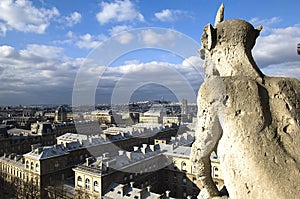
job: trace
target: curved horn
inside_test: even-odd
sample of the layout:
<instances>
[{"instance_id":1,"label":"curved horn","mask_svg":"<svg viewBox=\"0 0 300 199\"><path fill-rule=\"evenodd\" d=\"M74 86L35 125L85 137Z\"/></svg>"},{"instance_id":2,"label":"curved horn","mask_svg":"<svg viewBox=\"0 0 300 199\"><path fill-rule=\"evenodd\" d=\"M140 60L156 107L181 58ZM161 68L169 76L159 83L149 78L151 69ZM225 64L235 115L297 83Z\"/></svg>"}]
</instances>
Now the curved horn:
<instances>
[{"instance_id":1,"label":"curved horn","mask_svg":"<svg viewBox=\"0 0 300 199\"><path fill-rule=\"evenodd\" d=\"M224 3L222 3L218 10L215 20L214 28L215 27L217 27L215 26L224 20Z\"/></svg>"}]
</instances>

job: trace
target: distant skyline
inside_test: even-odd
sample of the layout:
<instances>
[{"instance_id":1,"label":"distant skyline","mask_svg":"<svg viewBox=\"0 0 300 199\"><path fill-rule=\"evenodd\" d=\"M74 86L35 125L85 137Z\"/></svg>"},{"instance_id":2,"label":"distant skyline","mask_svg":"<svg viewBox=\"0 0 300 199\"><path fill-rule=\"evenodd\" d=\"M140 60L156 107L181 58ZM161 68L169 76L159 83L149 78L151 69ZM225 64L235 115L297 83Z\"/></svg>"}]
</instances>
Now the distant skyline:
<instances>
[{"instance_id":1,"label":"distant skyline","mask_svg":"<svg viewBox=\"0 0 300 199\"><path fill-rule=\"evenodd\" d=\"M260 24L264 27L253 51L253 56L258 65L266 75L284 76L293 77L300 79L300 58L297 54L296 47L300 40L300 18L298 17L300 2L295 0L287 1L280 0L274 1L242 1L232 0L224 1L194 0L185 1L181 0L164 0L156 1L134 0L112 0L108 1L92 0L0 0L0 106L8 105L49 104L72 104L72 95L75 79L84 63L88 63L90 57L100 44L109 42L114 38L119 42L119 46L115 46L99 55L100 59L106 57L110 50L123 47L134 40L140 40L142 44L157 47L153 49L143 48L123 54L113 60L106 66L93 66L90 71L91 76L99 76L99 83L95 90L95 103L110 103L117 85L129 78L142 83L132 94L131 100L135 101L140 100L163 99L175 101L185 89L174 74L180 74L195 92L188 102L194 102L197 91L203 79L202 63L195 49L191 49L190 57L182 57L174 52L178 50L166 51L168 45L174 48L179 36L175 32L181 33L183 37L189 38L194 41L196 47L201 48L200 39L204 26L209 23L213 24L216 12L221 3L225 3L225 19L236 18L247 20L256 27ZM137 29L139 30L137 35L123 31L131 31ZM105 73L101 74L101 67L106 67ZM156 28L162 28L166 31L159 32ZM171 91L172 83L176 91Z\"/></svg>"}]
</instances>

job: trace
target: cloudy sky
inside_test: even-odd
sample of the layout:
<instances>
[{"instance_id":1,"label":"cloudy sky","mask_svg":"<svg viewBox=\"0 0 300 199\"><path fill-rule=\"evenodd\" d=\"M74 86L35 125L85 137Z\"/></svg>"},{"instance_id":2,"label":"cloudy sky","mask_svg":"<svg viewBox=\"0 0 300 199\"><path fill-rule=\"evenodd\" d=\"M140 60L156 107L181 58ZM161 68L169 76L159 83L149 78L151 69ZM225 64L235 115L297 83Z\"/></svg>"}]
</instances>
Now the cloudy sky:
<instances>
[{"instance_id":1,"label":"cloudy sky","mask_svg":"<svg viewBox=\"0 0 300 199\"><path fill-rule=\"evenodd\" d=\"M200 0L161 0L157 1L135 0L22 0L0 0L0 105L35 104L72 104L73 99L78 103L92 102L101 103L121 103L129 100L168 99L176 99L187 98L191 101L195 100L195 92L203 80L202 61L198 59L197 49L201 47L199 40L204 26L209 23L213 24L216 12L222 1ZM296 52L296 47L300 40L299 0L249 1L225 0L225 19L240 18L251 22L254 26L263 25L264 27L253 51L254 58L265 74L270 75L294 77L300 79L300 57ZM81 101L77 98L89 98Z\"/></svg>"}]
</instances>

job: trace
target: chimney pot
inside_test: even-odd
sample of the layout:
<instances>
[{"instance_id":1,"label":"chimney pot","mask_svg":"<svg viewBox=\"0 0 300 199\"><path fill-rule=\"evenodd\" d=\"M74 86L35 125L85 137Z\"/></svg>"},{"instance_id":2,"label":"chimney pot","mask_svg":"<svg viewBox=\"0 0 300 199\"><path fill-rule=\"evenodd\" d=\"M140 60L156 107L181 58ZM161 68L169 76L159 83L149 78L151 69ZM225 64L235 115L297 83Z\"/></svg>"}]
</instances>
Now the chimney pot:
<instances>
[{"instance_id":1,"label":"chimney pot","mask_svg":"<svg viewBox=\"0 0 300 199\"><path fill-rule=\"evenodd\" d=\"M135 146L133 147L134 151L138 151L139 147L137 146Z\"/></svg>"},{"instance_id":2,"label":"chimney pot","mask_svg":"<svg viewBox=\"0 0 300 199\"><path fill-rule=\"evenodd\" d=\"M155 150L155 145L149 145L152 152L156 151Z\"/></svg>"},{"instance_id":3,"label":"chimney pot","mask_svg":"<svg viewBox=\"0 0 300 199\"><path fill-rule=\"evenodd\" d=\"M134 182L130 182L130 187L133 188Z\"/></svg>"},{"instance_id":4,"label":"chimney pot","mask_svg":"<svg viewBox=\"0 0 300 199\"><path fill-rule=\"evenodd\" d=\"M165 194L166 192L166 197L169 197L170 192L171 191L167 190L166 190Z\"/></svg>"},{"instance_id":5,"label":"chimney pot","mask_svg":"<svg viewBox=\"0 0 300 199\"><path fill-rule=\"evenodd\" d=\"M117 151L119 152L119 156L123 156L124 155L124 151L122 150Z\"/></svg>"}]
</instances>

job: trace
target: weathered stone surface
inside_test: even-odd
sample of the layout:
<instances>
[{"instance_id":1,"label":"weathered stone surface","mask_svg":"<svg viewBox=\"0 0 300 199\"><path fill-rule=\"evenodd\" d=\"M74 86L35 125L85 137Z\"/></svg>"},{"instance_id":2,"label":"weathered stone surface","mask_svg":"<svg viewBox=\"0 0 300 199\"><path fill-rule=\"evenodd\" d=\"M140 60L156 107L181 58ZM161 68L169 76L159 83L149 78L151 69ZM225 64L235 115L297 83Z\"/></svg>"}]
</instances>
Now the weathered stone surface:
<instances>
[{"instance_id":1,"label":"weathered stone surface","mask_svg":"<svg viewBox=\"0 0 300 199\"><path fill-rule=\"evenodd\" d=\"M262 27L256 29L246 21L235 19L222 21L222 17L217 17L215 28L208 24L204 29L204 33L202 37L202 43L203 49L200 50L201 57L205 58L204 66L206 73L206 78L199 90L197 103L198 107L198 121L196 135L196 140L192 147L192 159L198 170L198 176L204 186L204 190L200 192L198 198L218 198L218 192L212 180L209 156L214 149L218 153L226 187L231 199L258 198L299 198L300 189L300 84L296 79L266 76L260 71L251 55L251 51ZM220 12L218 15L223 16Z\"/></svg>"}]
</instances>

